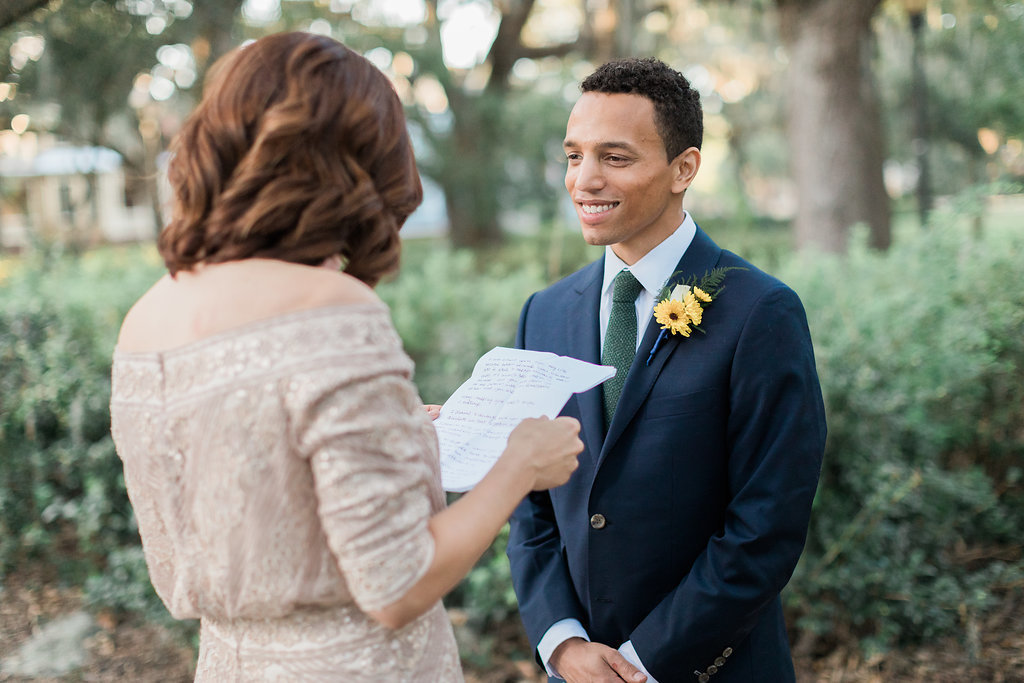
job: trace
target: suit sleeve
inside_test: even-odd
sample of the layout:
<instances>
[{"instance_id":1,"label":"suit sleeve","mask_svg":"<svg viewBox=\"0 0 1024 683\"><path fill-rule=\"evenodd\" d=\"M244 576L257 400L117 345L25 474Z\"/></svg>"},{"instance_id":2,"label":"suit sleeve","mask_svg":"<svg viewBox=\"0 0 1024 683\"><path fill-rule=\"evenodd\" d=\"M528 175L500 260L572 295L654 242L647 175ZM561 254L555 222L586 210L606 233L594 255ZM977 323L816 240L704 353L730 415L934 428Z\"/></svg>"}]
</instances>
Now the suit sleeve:
<instances>
[{"instance_id":1,"label":"suit sleeve","mask_svg":"<svg viewBox=\"0 0 1024 683\"><path fill-rule=\"evenodd\" d=\"M515 510L510 520L510 532L507 550L514 587L519 600L519 611L535 654L538 643L545 633L554 623L567 618L577 619L586 626L584 612L578 601L561 548L562 544L549 493L539 490L528 495ZM526 328L529 309L533 299L532 295L524 305L520 318L515 348L527 348Z\"/></svg>"},{"instance_id":2,"label":"suit sleeve","mask_svg":"<svg viewBox=\"0 0 1024 683\"><path fill-rule=\"evenodd\" d=\"M646 668L657 678L670 678L677 672L705 671L722 652L740 643L756 624L761 610L778 595L791 576L804 545L812 502L817 486L825 440L824 408L805 313L795 293L782 285L764 294L751 310L738 339L730 375L727 428L729 501L721 530L713 536L681 584L663 598L629 636Z\"/></svg>"}]
</instances>

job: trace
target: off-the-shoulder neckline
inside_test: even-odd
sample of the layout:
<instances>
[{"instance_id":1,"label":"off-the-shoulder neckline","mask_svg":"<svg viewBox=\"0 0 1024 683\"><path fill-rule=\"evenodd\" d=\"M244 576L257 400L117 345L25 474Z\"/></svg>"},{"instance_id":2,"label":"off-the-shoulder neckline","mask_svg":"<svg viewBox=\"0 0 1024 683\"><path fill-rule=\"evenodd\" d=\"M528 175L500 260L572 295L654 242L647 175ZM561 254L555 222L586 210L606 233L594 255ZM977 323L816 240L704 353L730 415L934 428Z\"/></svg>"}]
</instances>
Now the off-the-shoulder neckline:
<instances>
[{"instance_id":1,"label":"off-the-shoulder neckline","mask_svg":"<svg viewBox=\"0 0 1024 683\"><path fill-rule=\"evenodd\" d=\"M265 329L308 318L324 317L340 313L385 312L389 310L386 304L380 300L375 302L336 303L276 313L263 318L259 318L178 346L155 350L141 351L128 351L115 344L113 355L115 360L121 359L154 360L196 351L202 348L231 338L254 333Z\"/></svg>"}]
</instances>

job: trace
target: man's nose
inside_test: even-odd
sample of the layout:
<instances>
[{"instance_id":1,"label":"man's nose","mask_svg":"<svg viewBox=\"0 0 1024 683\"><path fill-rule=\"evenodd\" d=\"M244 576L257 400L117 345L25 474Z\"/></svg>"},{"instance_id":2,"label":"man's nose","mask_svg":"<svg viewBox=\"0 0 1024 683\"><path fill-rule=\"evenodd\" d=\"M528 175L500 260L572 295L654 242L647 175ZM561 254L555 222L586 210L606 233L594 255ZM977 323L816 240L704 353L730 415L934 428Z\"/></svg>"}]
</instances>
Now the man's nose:
<instances>
[{"instance_id":1,"label":"man's nose","mask_svg":"<svg viewBox=\"0 0 1024 683\"><path fill-rule=\"evenodd\" d=\"M591 158L584 158L574 169L576 172L574 180L575 190L586 192L598 190L604 186L605 181L603 171L598 160Z\"/></svg>"}]
</instances>

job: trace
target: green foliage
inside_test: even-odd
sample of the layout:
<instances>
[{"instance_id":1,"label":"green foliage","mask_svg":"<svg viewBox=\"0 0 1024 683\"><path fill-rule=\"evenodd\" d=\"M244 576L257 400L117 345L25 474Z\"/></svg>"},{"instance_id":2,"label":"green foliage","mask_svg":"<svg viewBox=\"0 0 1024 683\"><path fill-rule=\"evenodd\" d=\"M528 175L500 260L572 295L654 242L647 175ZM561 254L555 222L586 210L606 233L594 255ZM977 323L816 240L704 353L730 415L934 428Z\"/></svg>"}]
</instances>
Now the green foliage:
<instances>
[{"instance_id":1,"label":"green foliage","mask_svg":"<svg viewBox=\"0 0 1024 683\"><path fill-rule=\"evenodd\" d=\"M133 521L124 492L121 470L109 433L110 357L118 322L143 285L139 279L152 279L153 269L136 269L125 278L123 258L114 253L69 262L52 253L27 261L0 283L0 464L0 575L17 560L29 555L56 562L63 570L75 569L66 559L102 559L109 549L134 538Z\"/></svg>"},{"instance_id":2,"label":"green foliage","mask_svg":"<svg viewBox=\"0 0 1024 683\"><path fill-rule=\"evenodd\" d=\"M390 305L393 318L406 350L416 363L415 381L426 403L442 403L471 373L477 359L493 346L511 346L514 342L520 308L530 294L545 285L539 264L511 268L499 261L485 264L470 251L455 251L429 243L407 252L402 269L396 280L381 285L377 292Z\"/></svg>"},{"instance_id":3,"label":"green foliage","mask_svg":"<svg viewBox=\"0 0 1024 683\"><path fill-rule=\"evenodd\" d=\"M794 625L831 639L853 634L871 648L883 648L974 629L1024 577L1019 529L1024 528L1024 297L1019 274L1024 271L1024 245L1015 220L978 238L966 227L940 227L963 220L942 215L929 232L906 235L885 255L854 246L847 257L782 258L776 272L799 292L808 312L828 411L829 443L805 555L786 594ZM110 355L118 323L129 305L162 271L150 249L96 251L74 261L52 255L18 262L0 260L0 560L6 565L30 557L66 564L69 555L81 559L75 569L93 571L86 590L91 604L165 618L148 584L117 460L108 433ZM472 254L425 241L408 244L400 276L378 288L417 367L415 380L425 401L442 403L471 372L476 359L493 345L512 345L520 306L531 292L544 286L542 240L517 240L504 251ZM502 537L446 602L464 609L473 629L486 631L515 612ZM723 236L726 245L742 252L745 246Z\"/></svg>"},{"instance_id":4,"label":"green foliage","mask_svg":"<svg viewBox=\"0 0 1024 683\"><path fill-rule=\"evenodd\" d=\"M935 132L967 145L977 144L977 128L986 126L1012 137L1024 135L1024 112L1017 97L1012 94L1024 84L1024 67L1019 57L1020 40L1024 32L1024 8L1018 3L985 1L978 3L976 11L957 15L953 27L929 35L927 55L931 88L929 96L934 102ZM946 108L951 105L958 107L954 113Z\"/></svg>"},{"instance_id":5,"label":"green foliage","mask_svg":"<svg viewBox=\"0 0 1024 683\"><path fill-rule=\"evenodd\" d=\"M508 538L509 528L506 524L489 549L462 583L445 601L447 605L458 605L466 609L470 619L481 628L517 616L517 600L512 585L509 561L505 553Z\"/></svg>"},{"instance_id":6,"label":"green foliage","mask_svg":"<svg viewBox=\"0 0 1024 683\"><path fill-rule=\"evenodd\" d=\"M900 163L917 165L916 155L926 148L932 185L940 194L985 180L1021 178L1018 143L1024 132L1024 112L1018 94L1024 84L1024 64L1018 55L1024 28L1024 7L1020 3L989 0L973 0L954 9L947 2L942 15L930 13L920 32L920 64L927 92L925 103L925 140L920 140L915 125L911 30L905 9L898 3L887 4L875 24L878 52L875 69L884 107L888 135L887 158L894 168ZM980 144L979 130L986 129L998 136L1003 150L989 156Z\"/></svg>"},{"instance_id":7,"label":"green foliage","mask_svg":"<svg viewBox=\"0 0 1024 683\"><path fill-rule=\"evenodd\" d=\"M109 435L110 359L118 327L129 306L163 271L151 249L94 251L77 260L53 252L20 262L0 261L0 493L0 572L18 561L35 558L75 570L75 574L94 571L86 589L93 603L121 610L160 614L164 612L145 579L132 513L125 494L120 464ZM469 251L456 252L429 242L409 245L401 275L380 287L380 294L389 304L406 348L417 364L415 381L426 400L442 403L471 372L477 358L495 345L512 345L520 306L529 294L544 285L539 266L486 265ZM496 546L468 589L469 601L486 603L484 596L507 576L502 549ZM501 604L506 612L516 604L506 581Z\"/></svg>"},{"instance_id":8,"label":"green foliage","mask_svg":"<svg viewBox=\"0 0 1024 683\"><path fill-rule=\"evenodd\" d=\"M675 286L682 284L691 287L697 287L712 297L716 297L722 288L728 272L732 270L746 270L746 268L734 267L716 267L700 276L692 275L688 278L681 278L681 272L676 272L669 278L668 282L658 295L658 301L668 298Z\"/></svg>"},{"instance_id":9,"label":"green foliage","mask_svg":"<svg viewBox=\"0 0 1024 683\"><path fill-rule=\"evenodd\" d=\"M800 293L809 315L828 415L829 441L806 551L790 589L789 602L799 614L798 626L821 633L851 631L872 648L882 648L964 630L1006 591L1024 580L1019 529L1024 525L1024 496L1020 467L1024 449L1024 297L1019 274L1024 271L1024 241L1018 231L989 235L982 241L971 239L964 228L944 228L955 216L941 216L931 230L910 237L883 254L854 248L846 259L820 257L792 261L781 276Z\"/></svg>"},{"instance_id":10,"label":"green foliage","mask_svg":"<svg viewBox=\"0 0 1024 683\"><path fill-rule=\"evenodd\" d=\"M140 545L128 545L112 549L107 557L104 572L90 575L85 582L84 591L86 606L95 611L111 611L121 615L130 615L159 624L175 633L184 641L191 642L193 649L198 650L199 620L174 620L158 597L150 581L143 551Z\"/></svg>"},{"instance_id":11,"label":"green foliage","mask_svg":"<svg viewBox=\"0 0 1024 683\"><path fill-rule=\"evenodd\" d=\"M138 544L112 550L108 555L105 573L91 576L85 581L85 593L86 603L92 608L98 610L104 609L124 613L140 614L152 620L168 623L173 620L160 601L150 582L142 548Z\"/></svg>"},{"instance_id":12,"label":"green foliage","mask_svg":"<svg viewBox=\"0 0 1024 683\"><path fill-rule=\"evenodd\" d=\"M163 36L155 36L146 30L146 16L131 13L126 6L135 3L122 3L111 0L64 0L31 17L37 21L25 21L0 34L0 44L14 40L19 34L38 34L45 39L45 51L39 62L30 62L20 71L2 58L7 55L0 52L0 70L14 74L20 87L17 101L0 104L0 112L40 111L34 126L52 131L64 139L89 144L104 144L120 151L135 152L139 145L134 112L127 105L136 75L149 70L156 63L156 49L175 40L171 33L179 32L177 27ZM115 133L106 127L117 117L122 118ZM173 13L163 12L163 19L173 24ZM162 3L157 3L153 10L162 9Z\"/></svg>"}]
</instances>

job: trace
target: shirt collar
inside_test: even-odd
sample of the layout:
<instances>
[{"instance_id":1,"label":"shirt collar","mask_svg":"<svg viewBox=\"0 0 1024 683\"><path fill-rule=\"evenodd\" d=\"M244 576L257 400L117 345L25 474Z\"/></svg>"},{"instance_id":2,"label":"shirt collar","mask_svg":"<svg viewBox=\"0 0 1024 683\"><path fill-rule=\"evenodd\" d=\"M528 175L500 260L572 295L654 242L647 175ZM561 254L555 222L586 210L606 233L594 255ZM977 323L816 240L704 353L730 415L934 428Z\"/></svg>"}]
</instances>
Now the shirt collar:
<instances>
[{"instance_id":1,"label":"shirt collar","mask_svg":"<svg viewBox=\"0 0 1024 683\"><path fill-rule=\"evenodd\" d=\"M626 265L613 251L610 246L606 246L602 290L602 294L606 294L610 291L615 276L624 268L628 269L652 297L656 297L669 279L674 274L675 269L696 233L696 225L689 213L684 211L684 219L681 225L669 236L631 266Z\"/></svg>"}]
</instances>

